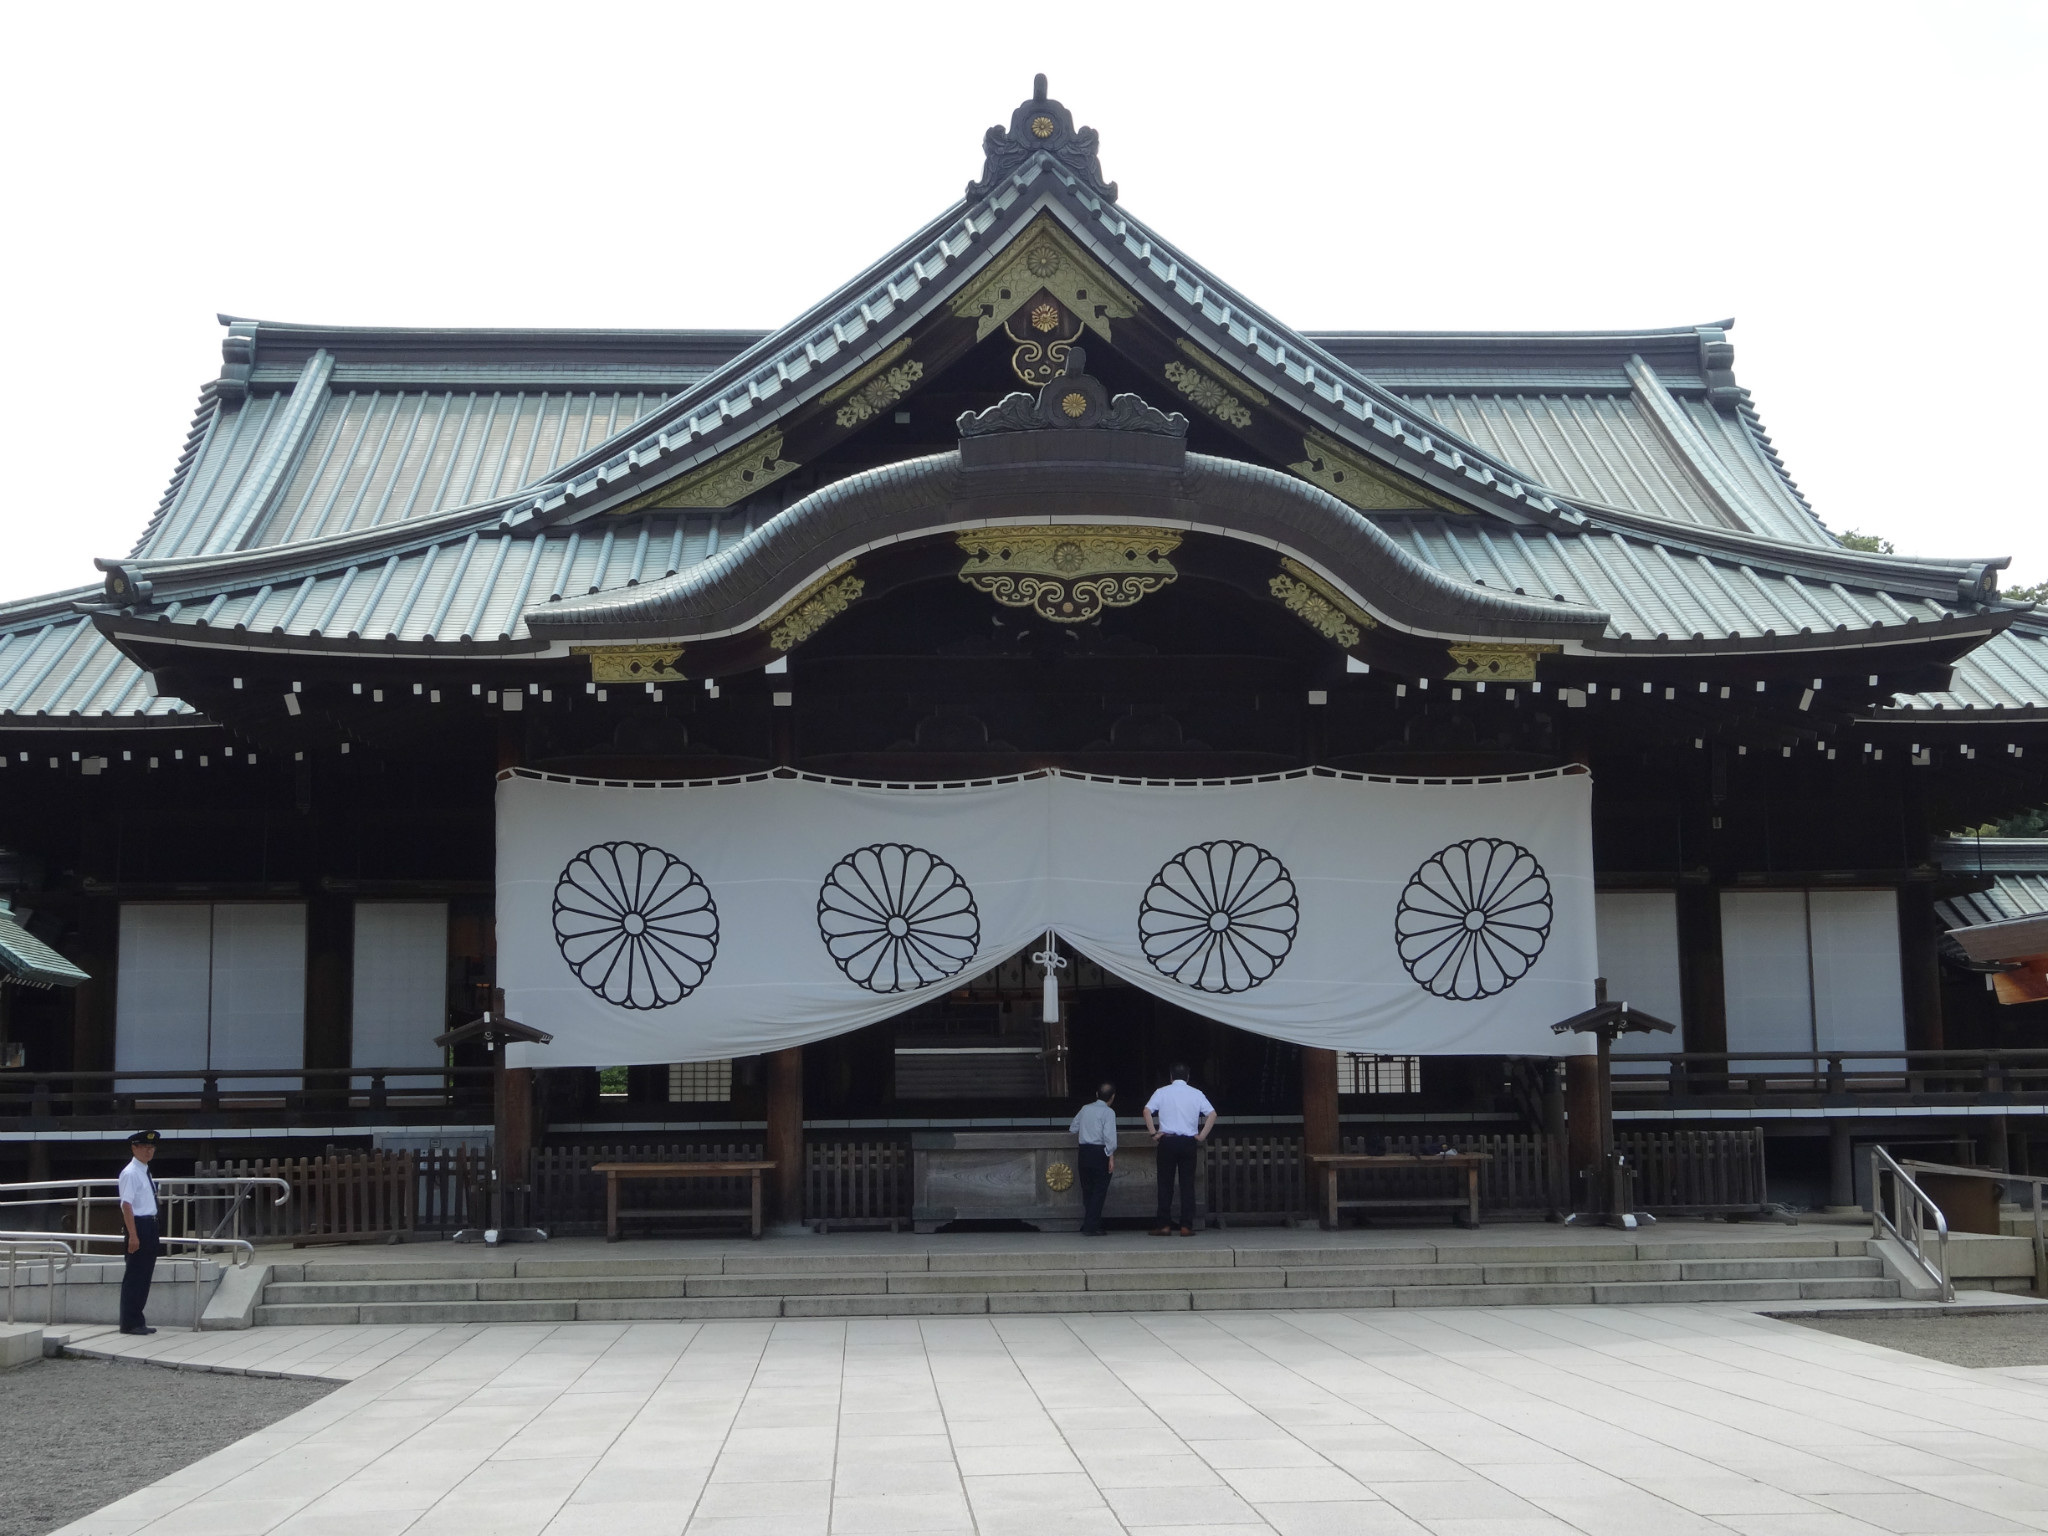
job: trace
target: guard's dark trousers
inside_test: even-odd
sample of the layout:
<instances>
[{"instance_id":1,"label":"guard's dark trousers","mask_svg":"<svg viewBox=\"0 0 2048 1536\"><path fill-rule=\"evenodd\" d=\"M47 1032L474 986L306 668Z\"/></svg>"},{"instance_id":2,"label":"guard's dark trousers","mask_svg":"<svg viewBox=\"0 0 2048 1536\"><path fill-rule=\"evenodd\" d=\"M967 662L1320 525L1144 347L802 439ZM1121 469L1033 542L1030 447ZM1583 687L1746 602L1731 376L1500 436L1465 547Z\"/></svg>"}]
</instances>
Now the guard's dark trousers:
<instances>
[{"instance_id":1,"label":"guard's dark trousers","mask_svg":"<svg viewBox=\"0 0 2048 1536\"><path fill-rule=\"evenodd\" d=\"M1157 1142L1157 1226L1171 1225L1172 1196L1176 1179L1179 1185L1180 1227L1192 1229L1195 1225L1196 1200L1195 1173L1198 1143L1195 1137L1166 1134Z\"/></svg>"},{"instance_id":2,"label":"guard's dark trousers","mask_svg":"<svg viewBox=\"0 0 2048 1536\"><path fill-rule=\"evenodd\" d=\"M134 1218L138 1247L126 1255L120 1299L120 1326L124 1331L146 1327L144 1314L150 1290L154 1267L159 1255L158 1222L155 1216L138 1216Z\"/></svg>"},{"instance_id":3,"label":"guard's dark trousers","mask_svg":"<svg viewBox=\"0 0 2048 1536\"><path fill-rule=\"evenodd\" d=\"M1106 1150L1099 1145L1083 1144L1078 1147L1079 1177L1084 1207L1084 1213L1081 1231L1085 1234L1101 1231L1104 1206L1112 1175Z\"/></svg>"}]
</instances>

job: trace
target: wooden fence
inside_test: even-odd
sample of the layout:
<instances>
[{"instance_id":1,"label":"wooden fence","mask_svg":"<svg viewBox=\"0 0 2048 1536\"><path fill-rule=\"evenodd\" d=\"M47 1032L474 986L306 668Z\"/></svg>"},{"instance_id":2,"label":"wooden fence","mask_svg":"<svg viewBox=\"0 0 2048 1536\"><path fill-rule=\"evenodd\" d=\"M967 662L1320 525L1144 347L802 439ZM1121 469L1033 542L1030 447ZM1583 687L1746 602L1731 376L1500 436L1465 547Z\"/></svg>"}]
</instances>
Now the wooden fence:
<instances>
[{"instance_id":1,"label":"wooden fence","mask_svg":"<svg viewBox=\"0 0 2048 1536\"><path fill-rule=\"evenodd\" d=\"M805 1218L821 1233L836 1227L886 1227L892 1232L909 1223L912 1203L912 1157L908 1145L901 1141L808 1141L806 1147Z\"/></svg>"},{"instance_id":2,"label":"wooden fence","mask_svg":"<svg viewBox=\"0 0 2048 1536\"><path fill-rule=\"evenodd\" d=\"M415 1230L420 1206L420 1161L417 1153L335 1153L313 1158L228 1161L197 1164L196 1177L259 1177L284 1179L292 1188L291 1200L276 1206L270 1193L259 1188L244 1200L239 1235L257 1241L289 1240L294 1245L399 1240Z\"/></svg>"},{"instance_id":3,"label":"wooden fence","mask_svg":"<svg viewBox=\"0 0 2048 1536\"><path fill-rule=\"evenodd\" d=\"M1614 1143L1633 1169L1637 1208L1653 1215L1689 1215L1762 1213L1768 1207L1764 1134L1761 1127L1704 1131L1618 1132Z\"/></svg>"}]
</instances>

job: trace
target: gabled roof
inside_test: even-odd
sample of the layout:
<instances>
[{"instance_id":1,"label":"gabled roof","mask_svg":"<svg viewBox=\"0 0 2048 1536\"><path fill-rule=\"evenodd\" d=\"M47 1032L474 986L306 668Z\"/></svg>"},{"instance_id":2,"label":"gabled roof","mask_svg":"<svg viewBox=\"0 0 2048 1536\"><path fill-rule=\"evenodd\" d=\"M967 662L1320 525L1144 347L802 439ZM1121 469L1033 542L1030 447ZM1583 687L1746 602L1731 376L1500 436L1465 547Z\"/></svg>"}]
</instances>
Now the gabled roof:
<instances>
[{"instance_id":1,"label":"gabled roof","mask_svg":"<svg viewBox=\"0 0 2048 1536\"><path fill-rule=\"evenodd\" d=\"M1123 210L1101 175L1094 138L1040 84L1005 128L992 129L968 196L830 297L778 331L454 331L321 327L229 319L222 377L208 384L172 485L134 557L106 562L107 588L0 608L0 716L114 720L178 716L75 612L93 607L102 630L264 645L316 639L487 653L536 646L525 616L541 604L658 581L709 557L818 493L784 452L783 428L802 419L858 430L866 398L944 371L912 372L927 338L980 341L1044 281L1112 348L1138 347L1153 397L1241 435L1245 458L1286 467L1364 514L1421 577L1605 616L1594 652L1837 648L1940 636L1964 650L1950 693L1903 701L1915 710L2048 708L2048 627L1989 598L2001 560L1908 560L1843 551L1800 499L1733 374L1727 322L1625 333L1301 333L1281 325Z\"/></svg>"},{"instance_id":2,"label":"gabled roof","mask_svg":"<svg viewBox=\"0 0 2048 1536\"><path fill-rule=\"evenodd\" d=\"M0 896L0 981L41 989L75 986L92 979L56 951L36 938L20 925L7 898Z\"/></svg>"}]
</instances>

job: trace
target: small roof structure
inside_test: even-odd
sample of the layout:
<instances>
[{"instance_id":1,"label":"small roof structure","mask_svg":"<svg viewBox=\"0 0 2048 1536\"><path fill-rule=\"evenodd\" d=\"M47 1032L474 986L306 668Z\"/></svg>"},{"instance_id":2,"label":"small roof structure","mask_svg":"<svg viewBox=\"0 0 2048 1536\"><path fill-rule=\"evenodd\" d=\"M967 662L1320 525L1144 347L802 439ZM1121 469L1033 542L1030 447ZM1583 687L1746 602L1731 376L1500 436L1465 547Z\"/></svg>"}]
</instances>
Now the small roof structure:
<instances>
[{"instance_id":1,"label":"small roof structure","mask_svg":"<svg viewBox=\"0 0 2048 1536\"><path fill-rule=\"evenodd\" d=\"M73 987L92 979L56 951L33 936L18 921L7 898L0 896L0 981L45 990L59 986Z\"/></svg>"}]
</instances>

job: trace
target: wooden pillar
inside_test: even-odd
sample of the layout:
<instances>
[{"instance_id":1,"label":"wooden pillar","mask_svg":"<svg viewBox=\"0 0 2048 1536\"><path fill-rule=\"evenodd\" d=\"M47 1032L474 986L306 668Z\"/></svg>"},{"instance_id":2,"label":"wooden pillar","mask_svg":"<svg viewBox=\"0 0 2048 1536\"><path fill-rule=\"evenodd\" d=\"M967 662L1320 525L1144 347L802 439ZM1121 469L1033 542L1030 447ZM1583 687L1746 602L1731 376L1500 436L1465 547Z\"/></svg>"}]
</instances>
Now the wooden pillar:
<instances>
[{"instance_id":1,"label":"wooden pillar","mask_svg":"<svg viewBox=\"0 0 2048 1536\"><path fill-rule=\"evenodd\" d=\"M119 942L119 903L114 898L88 895L81 902L79 911L80 939L74 951L66 955L92 978L72 989L73 1019L72 1070L101 1071L116 1068L117 973ZM82 1104L74 1112L85 1110Z\"/></svg>"},{"instance_id":2,"label":"wooden pillar","mask_svg":"<svg viewBox=\"0 0 2048 1536\"><path fill-rule=\"evenodd\" d=\"M804 1153L803 1110L803 1047L794 1047L766 1054L766 1117L765 1157L777 1164L773 1177L773 1209L777 1222L787 1225L803 1221Z\"/></svg>"},{"instance_id":3,"label":"wooden pillar","mask_svg":"<svg viewBox=\"0 0 2048 1536\"><path fill-rule=\"evenodd\" d=\"M1601 1164L1602 1145L1598 1057L1591 1053L1565 1057L1567 1128L1567 1169L1569 1192L1575 1209L1593 1209L1601 1188L1597 1178L1581 1177L1591 1169L1597 1174Z\"/></svg>"},{"instance_id":4,"label":"wooden pillar","mask_svg":"<svg viewBox=\"0 0 2048 1536\"><path fill-rule=\"evenodd\" d=\"M1932 884L1924 881L1905 884L1898 892L1898 924L1906 1048L1917 1050L1943 1050L1945 1034L1941 1003L1941 973L1939 955L1941 924L1935 912Z\"/></svg>"},{"instance_id":5,"label":"wooden pillar","mask_svg":"<svg viewBox=\"0 0 2048 1536\"><path fill-rule=\"evenodd\" d=\"M1836 1117L1828 1121L1830 1163L1829 1208L1837 1210L1853 1209L1857 1204L1854 1176L1853 1153L1850 1121Z\"/></svg>"},{"instance_id":6,"label":"wooden pillar","mask_svg":"<svg viewBox=\"0 0 2048 1536\"><path fill-rule=\"evenodd\" d=\"M1720 891L1709 884L1681 885L1676 892L1680 964L1682 1041L1676 1047L1686 1052L1724 1052L1727 1048L1727 1036L1721 926Z\"/></svg>"},{"instance_id":7,"label":"wooden pillar","mask_svg":"<svg viewBox=\"0 0 2048 1536\"><path fill-rule=\"evenodd\" d=\"M309 1072L306 1086L342 1095L336 1107L346 1103L346 1079L314 1077L311 1068L341 1069L352 1065L352 996L354 904L350 898L319 891L307 903L303 1061ZM373 1067L387 1063L367 1062Z\"/></svg>"},{"instance_id":8,"label":"wooden pillar","mask_svg":"<svg viewBox=\"0 0 2048 1536\"><path fill-rule=\"evenodd\" d=\"M1334 1154L1341 1150L1337 1056L1333 1049L1304 1047L1300 1051L1303 1122L1304 1177L1311 1209L1321 1209L1315 1165L1306 1160L1315 1153Z\"/></svg>"},{"instance_id":9,"label":"wooden pillar","mask_svg":"<svg viewBox=\"0 0 2048 1536\"><path fill-rule=\"evenodd\" d=\"M527 1184L529 1157L534 1140L535 1069L528 1067L505 1067L494 1075L496 1104L494 1118L500 1142L496 1153L500 1179L518 1187ZM524 712L502 712L498 718L497 771L521 765L527 743ZM503 992L496 987L495 960L497 947L494 912L492 928L492 998L497 1014L505 1014Z\"/></svg>"}]
</instances>

